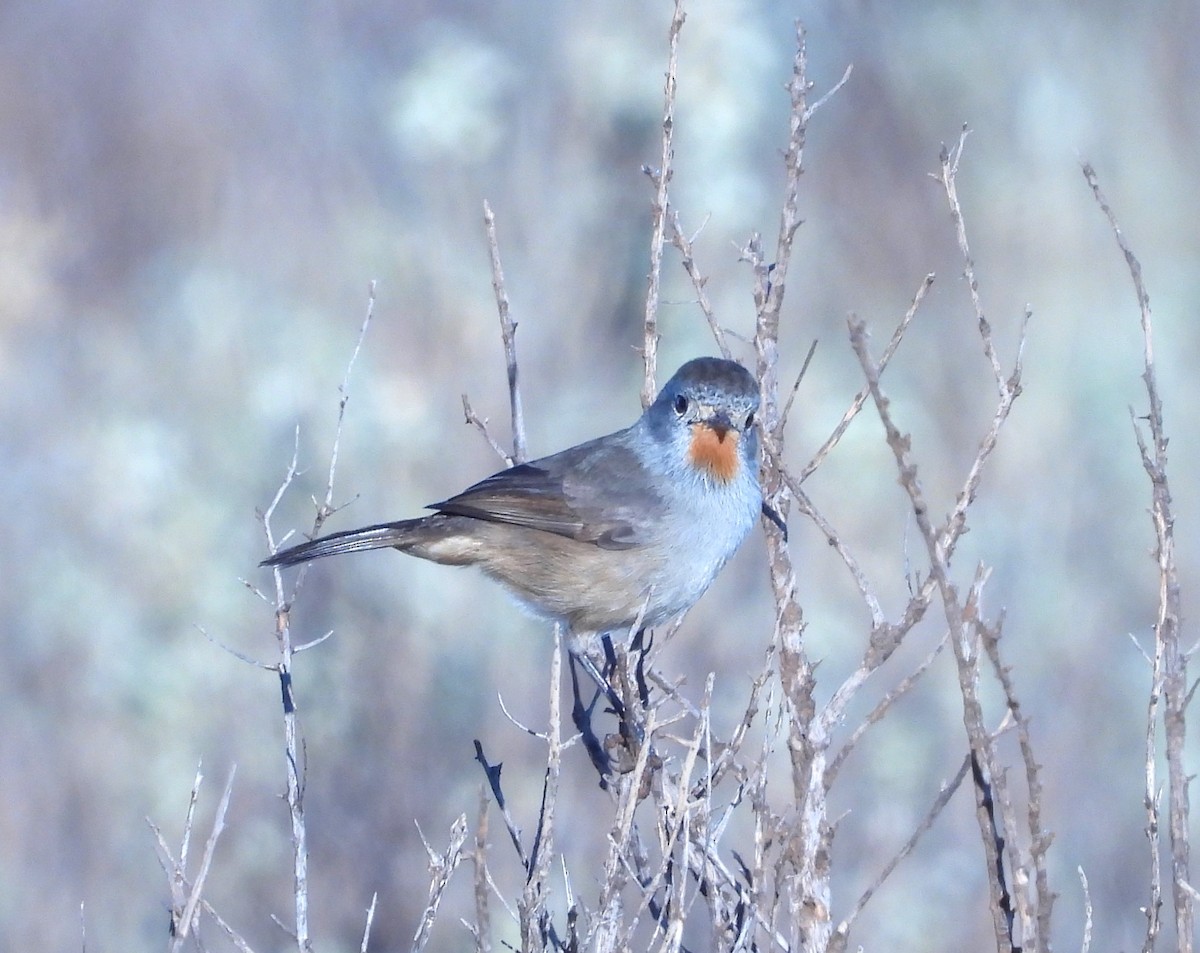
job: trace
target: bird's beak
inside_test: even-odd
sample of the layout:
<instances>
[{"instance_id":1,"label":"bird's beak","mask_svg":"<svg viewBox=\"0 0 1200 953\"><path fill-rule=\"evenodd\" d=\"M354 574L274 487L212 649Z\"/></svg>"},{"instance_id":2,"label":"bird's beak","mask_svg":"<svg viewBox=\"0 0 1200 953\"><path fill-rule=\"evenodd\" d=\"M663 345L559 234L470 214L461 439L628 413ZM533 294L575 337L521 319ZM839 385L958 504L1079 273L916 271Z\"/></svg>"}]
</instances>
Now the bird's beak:
<instances>
[{"instance_id":1,"label":"bird's beak","mask_svg":"<svg viewBox=\"0 0 1200 953\"><path fill-rule=\"evenodd\" d=\"M737 429L728 415L723 412L717 412L707 419L703 421L704 425L715 433L719 441L723 442L728 433Z\"/></svg>"}]
</instances>

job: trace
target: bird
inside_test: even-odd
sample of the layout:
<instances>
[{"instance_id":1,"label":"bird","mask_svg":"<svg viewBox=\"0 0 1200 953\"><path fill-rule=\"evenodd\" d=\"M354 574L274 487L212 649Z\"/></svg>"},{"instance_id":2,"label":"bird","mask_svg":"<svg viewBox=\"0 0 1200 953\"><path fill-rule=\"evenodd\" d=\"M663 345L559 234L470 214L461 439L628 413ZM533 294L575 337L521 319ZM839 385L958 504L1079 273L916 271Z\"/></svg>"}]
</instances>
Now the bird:
<instances>
[{"instance_id":1,"label":"bird","mask_svg":"<svg viewBox=\"0 0 1200 953\"><path fill-rule=\"evenodd\" d=\"M758 386L750 371L732 360L702 356L683 363L633 425L551 455L503 469L443 501L429 505L428 515L333 533L273 553L260 566L287 567L338 554L389 548L441 564L479 567L535 615L565 626L571 655L581 658L596 636L663 625L692 607L743 542L761 513L779 524L774 511L764 505L759 481Z\"/></svg>"}]
</instances>

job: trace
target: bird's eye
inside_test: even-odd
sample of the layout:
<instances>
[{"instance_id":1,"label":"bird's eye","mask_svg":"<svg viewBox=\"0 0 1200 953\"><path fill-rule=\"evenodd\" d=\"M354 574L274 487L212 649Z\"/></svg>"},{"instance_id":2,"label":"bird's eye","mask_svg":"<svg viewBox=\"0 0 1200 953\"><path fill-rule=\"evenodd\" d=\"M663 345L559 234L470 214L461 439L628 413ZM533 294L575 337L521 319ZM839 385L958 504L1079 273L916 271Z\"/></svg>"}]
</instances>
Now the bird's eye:
<instances>
[{"instance_id":1,"label":"bird's eye","mask_svg":"<svg viewBox=\"0 0 1200 953\"><path fill-rule=\"evenodd\" d=\"M689 401L687 397L683 395L680 395L675 398L673 406L676 413L681 416L685 414L689 405Z\"/></svg>"},{"instance_id":2,"label":"bird's eye","mask_svg":"<svg viewBox=\"0 0 1200 953\"><path fill-rule=\"evenodd\" d=\"M748 430L754 425L755 417L754 413L752 412L748 414L744 425L744 429Z\"/></svg>"}]
</instances>

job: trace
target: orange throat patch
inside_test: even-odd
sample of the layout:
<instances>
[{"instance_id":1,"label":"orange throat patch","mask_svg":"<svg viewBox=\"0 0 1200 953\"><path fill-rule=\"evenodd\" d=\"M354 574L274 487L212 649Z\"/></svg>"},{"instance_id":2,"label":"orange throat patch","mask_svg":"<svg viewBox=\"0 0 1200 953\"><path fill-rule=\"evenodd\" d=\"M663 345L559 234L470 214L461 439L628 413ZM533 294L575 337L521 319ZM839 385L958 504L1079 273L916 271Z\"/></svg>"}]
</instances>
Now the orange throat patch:
<instances>
[{"instance_id":1,"label":"orange throat patch","mask_svg":"<svg viewBox=\"0 0 1200 953\"><path fill-rule=\"evenodd\" d=\"M703 423L692 424L689 457L692 464L706 476L722 483L729 483L738 472L739 465L738 446L739 434L734 430L720 431Z\"/></svg>"}]
</instances>

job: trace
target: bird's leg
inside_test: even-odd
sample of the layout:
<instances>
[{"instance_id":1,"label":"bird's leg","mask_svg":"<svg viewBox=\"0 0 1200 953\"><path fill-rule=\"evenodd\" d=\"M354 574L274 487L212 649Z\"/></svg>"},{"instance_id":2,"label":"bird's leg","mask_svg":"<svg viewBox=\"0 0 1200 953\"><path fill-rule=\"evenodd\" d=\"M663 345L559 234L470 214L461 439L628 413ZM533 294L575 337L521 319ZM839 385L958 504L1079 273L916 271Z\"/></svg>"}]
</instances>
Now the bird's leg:
<instances>
[{"instance_id":1,"label":"bird's leg","mask_svg":"<svg viewBox=\"0 0 1200 953\"><path fill-rule=\"evenodd\" d=\"M784 543L788 542L788 529L786 523L780 513L771 504L764 500L761 505L761 509L762 515L777 527L782 534Z\"/></svg>"},{"instance_id":2,"label":"bird's leg","mask_svg":"<svg viewBox=\"0 0 1200 953\"><path fill-rule=\"evenodd\" d=\"M653 644L653 632L648 632L643 628L638 630L633 639L630 647L632 652L636 653L637 659L635 666L635 678L640 702L643 708L649 707L649 690L645 675L646 662Z\"/></svg>"},{"instance_id":3,"label":"bird's leg","mask_svg":"<svg viewBox=\"0 0 1200 953\"><path fill-rule=\"evenodd\" d=\"M576 666L578 662L597 683L597 686L605 686L611 693L611 689L599 675L590 659L582 652L571 650L568 654L573 693L572 720L581 737L590 759L601 777L601 787L607 787L606 779L612 772L611 760L592 726L591 718L596 705L603 693L600 687L595 688L591 702L585 705L582 701L578 674Z\"/></svg>"},{"instance_id":4,"label":"bird's leg","mask_svg":"<svg viewBox=\"0 0 1200 953\"><path fill-rule=\"evenodd\" d=\"M617 663L617 655L610 634L606 632L601 635L601 645L604 651L605 661L604 674L606 681L616 669Z\"/></svg>"},{"instance_id":5,"label":"bird's leg","mask_svg":"<svg viewBox=\"0 0 1200 953\"><path fill-rule=\"evenodd\" d=\"M613 706L613 712L618 719L619 734L626 747L633 751L644 739L644 713L648 705L648 690L645 685L640 656L632 674L632 682L636 683L639 706L632 706L631 672L629 667L630 651L641 653L641 646L645 630L639 627L629 649L616 650L609 632L600 637L605 656L604 681L602 686ZM622 688L624 694L618 694L614 681Z\"/></svg>"},{"instance_id":6,"label":"bird's leg","mask_svg":"<svg viewBox=\"0 0 1200 953\"><path fill-rule=\"evenodd\" d=\"M613 675L617 670L618 660L616 651L609 635L605 632L600 639L605 659L603 669L598 669L585 648L572 649L571 654L592 679L600 692L604 694L612 708L612 712L620 719L625 718L626 706L611 680Z\"/></svg>"},{"instance_id":7,"label":"bird's leg","mask_svg":"<svg viewBox=\"0 0 1200 953\"><path fill-rule=\"evenodd\" d=\"M649 703L649 691L644 672L644 657L650 648L645 633L639 631L633 644L639 656L631 672L628 650L618 650L607 633L600 640L604 655L603 669L598 668L596 663L582 645L571 646L569 654L574 698L572 718L592 762L601 775L601 785L607 787L605 777L631 769L636 759L636 752L645 740L644 713ZM592 716L601 696L605 697L618 722L617 732L600 740L592 724ZM585 671L597 686L590 703L582 700L577 666Z\"/></svg>"}]
</instances>

